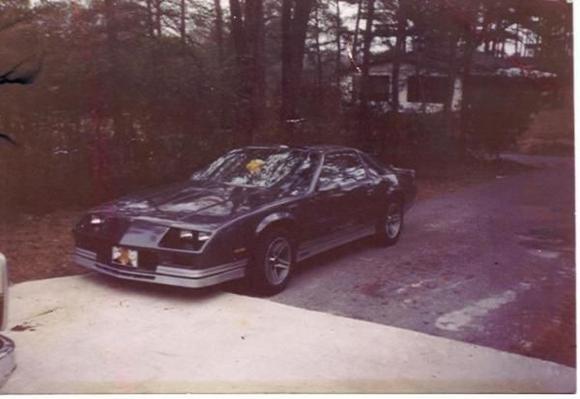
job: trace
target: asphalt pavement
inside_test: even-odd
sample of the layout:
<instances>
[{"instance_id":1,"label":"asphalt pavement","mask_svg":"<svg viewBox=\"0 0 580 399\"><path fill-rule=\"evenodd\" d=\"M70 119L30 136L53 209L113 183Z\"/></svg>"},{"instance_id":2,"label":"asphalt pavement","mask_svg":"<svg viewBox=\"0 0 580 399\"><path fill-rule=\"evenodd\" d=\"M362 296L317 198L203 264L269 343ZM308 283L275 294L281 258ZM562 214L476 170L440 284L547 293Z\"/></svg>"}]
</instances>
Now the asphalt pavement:
<instances>
[{"instance_id":1,"label":"asphalt pavement","mask_svg":"<svg viewBox=\"0 0 580 399\"><path fill-rule=\"evenodd\" d=\"M404 233L396 246L389 248L376 247L368 240L363 240L312 259L300 267L287 290L271 299L280 303L412 330L552 361L571 366L575 365L574 187L574 164L571 158L507 155L503 157L539 168L517 175L499 176L493 181L418 203L406 216Z\"/></svg>"}]
</instances>

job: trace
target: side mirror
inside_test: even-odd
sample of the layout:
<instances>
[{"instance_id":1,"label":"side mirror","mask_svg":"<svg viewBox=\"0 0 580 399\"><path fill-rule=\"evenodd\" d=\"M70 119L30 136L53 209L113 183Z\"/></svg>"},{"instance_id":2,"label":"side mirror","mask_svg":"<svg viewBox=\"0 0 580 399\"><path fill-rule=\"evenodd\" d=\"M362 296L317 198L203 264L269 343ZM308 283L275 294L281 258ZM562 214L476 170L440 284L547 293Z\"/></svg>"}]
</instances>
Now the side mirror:
<instances>
[{"instance_id":1,"label":"side mirror","mask_svg":"<svg viewBox=\"0 0 580 399\"><path fill-rule=\"evenodd\" d=\"M8 270L5 256L0 252L0 330L4 330L6 327L8 319Z\"/></svg>"}]
</instances>

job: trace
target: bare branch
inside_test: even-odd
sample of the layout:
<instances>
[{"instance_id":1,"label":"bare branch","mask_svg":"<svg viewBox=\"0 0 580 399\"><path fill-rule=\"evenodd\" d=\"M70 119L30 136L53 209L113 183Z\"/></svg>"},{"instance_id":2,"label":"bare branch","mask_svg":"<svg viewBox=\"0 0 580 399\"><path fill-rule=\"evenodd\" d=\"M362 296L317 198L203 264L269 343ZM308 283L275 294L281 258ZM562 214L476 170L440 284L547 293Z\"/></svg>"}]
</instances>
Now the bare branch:
<instances>
[{"instance_id":1,"label":"bare branch","mask_svg":"<svg viewBox=\"0 0 580 399\"><path fill-rule=\"evenodd\" d=\"M44 56L33 55L24 59L15 65L6 72L0 75L0 85L5 84L29 84L33 83L36 78L41 71L43 66ZM32 68L28 70L22 71L22 66L26 65L30 60L35 59L33 58L37 58L37 62Z\"/></svg>"}]
</instances>

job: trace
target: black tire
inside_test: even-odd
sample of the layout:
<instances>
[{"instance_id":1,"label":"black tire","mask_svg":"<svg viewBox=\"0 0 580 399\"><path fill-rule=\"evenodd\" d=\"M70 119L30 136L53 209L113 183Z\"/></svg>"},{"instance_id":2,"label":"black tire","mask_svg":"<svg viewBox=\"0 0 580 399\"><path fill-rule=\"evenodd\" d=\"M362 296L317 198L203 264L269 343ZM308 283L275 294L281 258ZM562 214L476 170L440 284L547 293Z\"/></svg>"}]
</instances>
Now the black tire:
<instances>
[{"instance_id":1,"label":"black tire","mask_svg":"<svg viewBox=\"0 0 580 399\"><path fill-rule=\"evenodd\" d=\"M260 296L271 296L283 291L288 284L295 262L295 245L289 232L285 229L273 228L268 230L259 236L255 249L252 263L248 269L247 281L248 289L252 294ZM276 251L281 248L281 252L276 255Z\"/></svg>"},{"instance_id":2,"label":"black tire","mask_svg":"<svg viewBox=\"0 0 580 399\"><path fill-rule=\"evenodd\" d=\"M404 211L403 202L399 200L395 200L388 203L384 216L377 223L375 236L379 244L383 246L392 246L398 241L402 232L404 224Z\"/></svg>"}]
</instances>

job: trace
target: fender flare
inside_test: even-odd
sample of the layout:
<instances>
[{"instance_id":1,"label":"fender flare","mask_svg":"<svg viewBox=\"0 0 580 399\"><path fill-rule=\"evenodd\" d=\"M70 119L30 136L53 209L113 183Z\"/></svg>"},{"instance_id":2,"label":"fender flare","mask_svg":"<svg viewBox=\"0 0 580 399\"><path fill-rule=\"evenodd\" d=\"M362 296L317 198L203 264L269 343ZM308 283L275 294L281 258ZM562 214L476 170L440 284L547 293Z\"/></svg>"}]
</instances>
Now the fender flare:
<instances>
[{"instance_id":1,"label":"fender flare","mask_svg":"<svg viewBox=\"0 0 580 399\"><path fill-rule=\"evenodd\" d=\"M294 222L295 218L288 212L280 211L282 212L277 212L270 214L261 220L261 222L256 226L255 234L258 235L262 232L269 226L273 223L281 221L285 221Z\"/></svg>"}]
</instances>

